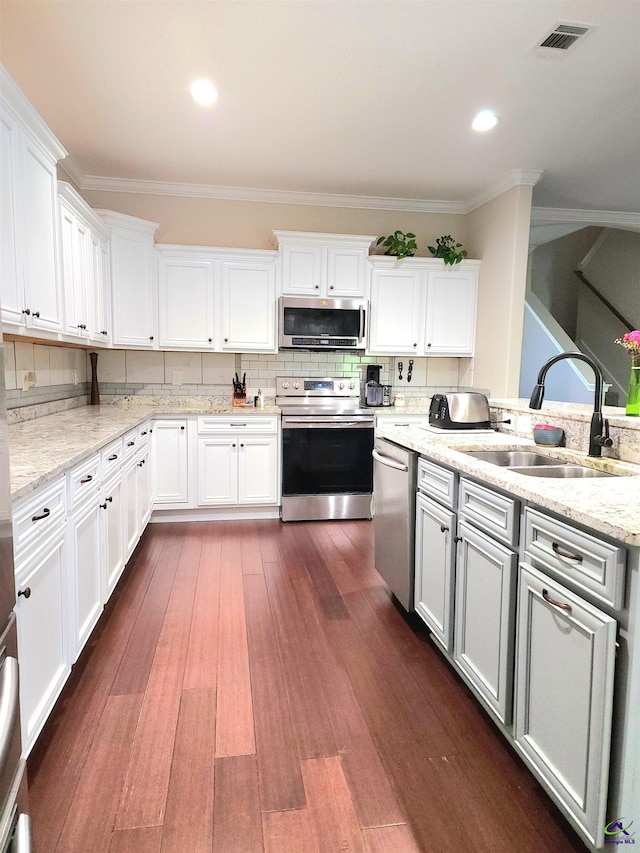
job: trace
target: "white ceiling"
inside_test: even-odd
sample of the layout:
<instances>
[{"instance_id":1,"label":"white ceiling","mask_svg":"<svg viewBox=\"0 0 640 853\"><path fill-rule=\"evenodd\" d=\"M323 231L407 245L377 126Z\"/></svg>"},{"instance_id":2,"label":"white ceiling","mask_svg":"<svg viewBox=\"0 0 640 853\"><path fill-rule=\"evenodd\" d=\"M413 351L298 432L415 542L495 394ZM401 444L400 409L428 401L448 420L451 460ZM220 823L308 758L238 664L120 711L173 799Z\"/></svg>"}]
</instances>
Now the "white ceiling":
<instances>
[{"instance_id":1,"label":"white ceiling","mask_svg":"<svg viewBox=\"0 0 640 853\"><path fill-rule=\"evenodd\" d=\"M108 178L188 184L235 188L374 197L446 201L463 208L518 170L541 170L545 174L533 191L536 206L640 212L640 2L636 0L492 0L424 0L417 2L318 0L203 2L196 0L0 0L1 61L70 153L73 166L85 187L109 186ZM595 29L559 60L541 59L534 48L559 21L595 25ZM187 85L198 76L212 78L221 93L216 107L205 110L191 102ZM469 129L473 114L483 107L493 107L503 119L494 132L480 136Z\"/></svg>"}]
</instances>

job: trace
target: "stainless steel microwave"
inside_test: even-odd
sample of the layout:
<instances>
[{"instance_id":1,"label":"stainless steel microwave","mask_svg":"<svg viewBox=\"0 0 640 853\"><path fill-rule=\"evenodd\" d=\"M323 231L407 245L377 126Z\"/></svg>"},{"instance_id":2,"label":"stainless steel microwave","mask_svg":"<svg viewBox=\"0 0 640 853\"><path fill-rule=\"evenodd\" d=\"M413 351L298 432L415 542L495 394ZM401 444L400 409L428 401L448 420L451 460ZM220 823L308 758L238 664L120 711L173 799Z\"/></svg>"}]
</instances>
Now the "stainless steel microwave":
<instances>
[{"instance_id":1,"label":"stainless steel microwave","mask_svg":"<svg viewBox=\"0 0 640 853\"><path fill-rule=\"evenodd\" d=\"M337 350L360 350L365 348L367 300L279 297L279 347L288 349Z\"/></svg>"}]
</instances>

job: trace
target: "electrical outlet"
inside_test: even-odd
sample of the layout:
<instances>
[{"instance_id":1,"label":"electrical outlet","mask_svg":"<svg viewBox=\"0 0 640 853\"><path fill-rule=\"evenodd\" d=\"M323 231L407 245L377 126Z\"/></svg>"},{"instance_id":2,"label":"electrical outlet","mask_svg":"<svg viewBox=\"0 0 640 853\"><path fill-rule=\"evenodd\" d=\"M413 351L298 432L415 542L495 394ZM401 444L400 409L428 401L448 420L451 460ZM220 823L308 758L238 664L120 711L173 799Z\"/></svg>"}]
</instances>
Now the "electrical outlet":
<instances>
[{"instance_id":1,"label":"electrical outlet","mask_svg":"<svg viewBox=\"0 0 640 853\"><path fill-rule=\"evenodd\" d=\"M36 386L36 376L34 371L22 371L22 390L27 391Z\"/></svg>"},{"instance_id":2,"label":"electrical outlet","mask_svg":"<svg viewBox=\"0 0 640 853\"><path fill-rule=\"evenodd\" d=\"M174 369L172 373L172 385L177 386L181 386L183 379L182 380L183 374L182 370L176 370Z\"/></svg>"}]
</instances>

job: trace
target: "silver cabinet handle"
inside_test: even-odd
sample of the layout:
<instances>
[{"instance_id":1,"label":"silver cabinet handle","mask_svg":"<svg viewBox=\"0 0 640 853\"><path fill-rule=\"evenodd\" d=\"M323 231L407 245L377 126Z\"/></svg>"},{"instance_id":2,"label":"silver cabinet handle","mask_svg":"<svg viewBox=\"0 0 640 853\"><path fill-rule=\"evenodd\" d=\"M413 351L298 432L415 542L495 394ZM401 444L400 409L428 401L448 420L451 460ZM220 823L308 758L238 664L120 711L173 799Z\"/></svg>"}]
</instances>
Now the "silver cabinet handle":
<instances>
[{"instance_id":1,"label":"silver cabinet handle","mask_svg":"<svg viewBox=\"0 0 640 853\"><path fill-rule=\"evenodd\" d=\"M542 596L545 601L553 606L558 608L569 613L573 612L572 611L572 605L560 602L549 597L548 591L544 588L542 591Z\"/></svg>"},{"instance_id":2,"label":"silver cabinet handle","mask_svg":"<svg viewBox=\"0 0 640 853\"><path fill-rule=\"evenodd\" d=\"M407 465L397 462L389 457L384 456L374 449L372 453L374 459L384 465L391 468L405 472L409 470Z\"/></svg>"},{"instance_id":3,"label":"silver cabinet handle","mask_svg":"<svg viewBox=\"0 0 640 853\"><path fill-rule=\"evenodd\" d=\"M572 554L572 553L561 550L559 544L553 541L552 545L552 549L555 554L563 558L571 560L578 562L582 562L584 558L580 555Z\"/></svg>"},{"instance_id":4,"label":"silver cabinet handle","mask_svg":"<svg viewBox=\"0 0 640 853\"><path fill-rule=\"evenodd\" d=\"M4 660L2 667L2 673L0 677L0 766L4 767L8 752L10 748L18 710L18 660L8 655Z\"/></svg>"}]
</instances>

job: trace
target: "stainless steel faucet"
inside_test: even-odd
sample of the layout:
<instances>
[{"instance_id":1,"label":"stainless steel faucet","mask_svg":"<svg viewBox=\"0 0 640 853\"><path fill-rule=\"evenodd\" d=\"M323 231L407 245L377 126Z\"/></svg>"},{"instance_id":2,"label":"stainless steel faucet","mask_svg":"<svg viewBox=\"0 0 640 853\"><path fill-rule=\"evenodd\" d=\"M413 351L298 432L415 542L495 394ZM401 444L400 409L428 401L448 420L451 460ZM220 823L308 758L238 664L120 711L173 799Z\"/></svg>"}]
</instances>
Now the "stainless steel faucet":
<instances>
[{"instance_id":1,"label":"stainless steel faucet","mask_svg":"<svg viewBox=\"0 0 640 853\"><path fill-rule=\"evenodd\" d=\"M575 359L583 361L591 367L595 375L594 411L591 420L588 456L600 457L602 453L602 446L611 447L613 442L609 434L609 420L603 420L602 409L602 403L604 379L601 369L590 357L580 352L569 352L556 355L547 361L542 367L539 372L536 385L531 395L529 407L537 410L541 409L545 391L544 380L550 367L561 360L570 359Z\"/></svg>"}]
</instances>

